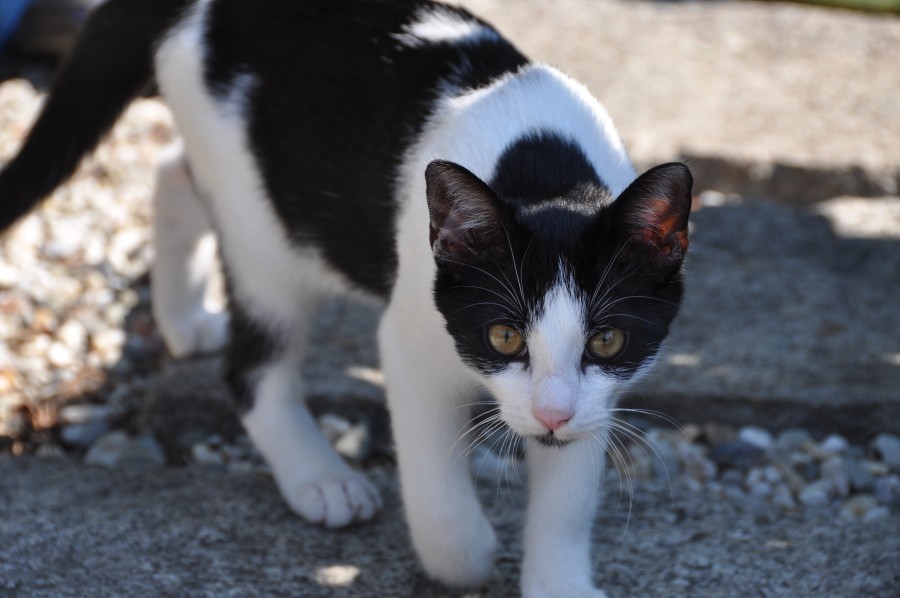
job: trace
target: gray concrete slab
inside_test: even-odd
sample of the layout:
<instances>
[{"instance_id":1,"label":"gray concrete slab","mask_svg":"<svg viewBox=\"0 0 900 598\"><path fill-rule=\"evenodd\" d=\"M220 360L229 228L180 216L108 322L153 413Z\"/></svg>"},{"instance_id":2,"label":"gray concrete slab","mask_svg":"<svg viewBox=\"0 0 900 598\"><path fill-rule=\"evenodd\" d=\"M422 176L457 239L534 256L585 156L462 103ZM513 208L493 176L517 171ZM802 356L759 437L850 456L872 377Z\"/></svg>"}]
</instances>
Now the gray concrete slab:
<instances>
[{"instance_id":1,"label":"gray concrete slab","mask_svg":"<svg viewBox=\"0 0 900 598\"><path fill-rule=\"evenodd\" d=\"M662 2L642 0L555 0L465 0L461 3L494 23L530 56L557 65L585 83L610 111L634 159L645 165L685 155L694 163L701 188L756 194L803 201L845 194L874 195L897 194L900 181L900 103L895 100L900 78L895 58L900 54L900 18L776 2Z\"/></svg>"},{"instance_id":2,"label":"gray concrete slab","mask_svg":"<svg viewBox=\"0 0 900 598\"><path fill-rule=\"evenodd\" d=\"M0 592L9 597L130 596L462 596L430 581L421 572L408 543L392 469L374 470L370 475L386 496L386 510L370 525L336 532L309 526L288 512L270 479L250 474L221 474L202 469L108 470L62 461L4 458L0 462ZM629 519L628 499L614 486L606 491L606 502L594 530L595 579L612 597L645 595L736 596L889 596L896 588L896 564L900 555L900 518L893 516L872 524L838 524L829 510L781 514L769 507L760 510L711 499L708 493L694 493L682 487L637 486ZM522 516L523 490L515 481L508 487L487 483L479 489L503 544L493 579L470 596L515 596L521 550L518 529Z\"/></svg>"}]
</instances>

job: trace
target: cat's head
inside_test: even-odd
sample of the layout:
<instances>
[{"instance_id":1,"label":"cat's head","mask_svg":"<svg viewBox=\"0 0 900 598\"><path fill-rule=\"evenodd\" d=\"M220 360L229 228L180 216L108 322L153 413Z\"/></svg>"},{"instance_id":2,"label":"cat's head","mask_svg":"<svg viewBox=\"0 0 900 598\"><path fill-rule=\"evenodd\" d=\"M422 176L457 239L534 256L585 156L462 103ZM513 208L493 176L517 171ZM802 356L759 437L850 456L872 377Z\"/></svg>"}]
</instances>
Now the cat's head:
<instances>
[{"instance_id":1,"label":"cat's head","mask_svg":"<svg viewBox=\"0 0 900 598\"><path fill-rule=\"evenodd\" d=\"M463 361L476 371L497 400L503 420L517 433L554 446L591 434L609 423L610 410L625 387L649 370L677 312L683 294L682 263L688 247L687 228L691 202L692 177L686 165L675 163L661 165L638 177L615 201L593 173L570 180L559 188L528 189L528 172L506 181L495 178L489 185L461 166L447 161L434 161L426 170L431 242L437 269L434 290L435 301Z\"/></svg>"}]
</instances>

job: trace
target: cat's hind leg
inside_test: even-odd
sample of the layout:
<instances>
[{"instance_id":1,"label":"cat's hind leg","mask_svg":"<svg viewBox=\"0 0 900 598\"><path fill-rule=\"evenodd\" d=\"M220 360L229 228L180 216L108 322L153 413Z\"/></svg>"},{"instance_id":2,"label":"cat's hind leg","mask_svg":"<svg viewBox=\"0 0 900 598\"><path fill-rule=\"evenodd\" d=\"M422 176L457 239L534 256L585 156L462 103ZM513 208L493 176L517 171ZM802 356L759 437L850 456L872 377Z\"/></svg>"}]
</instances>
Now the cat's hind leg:
<instances>
[{"instance_id":1,"label":"cat's hind leg","mask_svg":"<svg viewBox=\"0 0 900 598\"><path fill-rule=\"evenodd\" d=\"M176 357L215 351L223 348L227 340L228 316L224 308L224 291L215 237L206 207L198 195L187 161L180 144L171 148L159 167L155 206L154 239L155 257L151 271L153 313L162 335L171 354Z\"/></svg>"},{"instance_id":2,"label":"cat's hind leg","mask_svg":"<svg viewBox=\"0 0 900 598\"><path fill-rule=\"evenodd\" d=\"M249 435L270 466L281 493L291 508L308 521L334 529L371 519L382 505L378 490L360 473L350 468L334 450L317 425L302 399L303 392L300 374L309 318L314 309L309 298L299 297L296 303L307 313L297 316L302 320L285 326L277 333L272 333L272 325L264 326L255 321L236 303L232 304L232 340L229 348L227 369L229 382L243 411L242 422Z\"/></svg>"}]
</instances>

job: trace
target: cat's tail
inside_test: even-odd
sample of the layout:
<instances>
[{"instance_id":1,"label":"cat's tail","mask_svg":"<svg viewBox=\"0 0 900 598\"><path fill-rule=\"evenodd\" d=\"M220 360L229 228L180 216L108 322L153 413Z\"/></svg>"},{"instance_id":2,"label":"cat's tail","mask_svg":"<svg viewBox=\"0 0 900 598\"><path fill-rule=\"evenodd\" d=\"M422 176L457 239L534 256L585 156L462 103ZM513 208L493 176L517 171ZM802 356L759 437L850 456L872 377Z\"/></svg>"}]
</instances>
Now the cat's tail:
<instances>
[{"instance_id":1,"label":"cat's tail","mask_svg":"<svg viewBox=\"0 0 900 598\"><path fill-rule=\"evenodd\" d=\"M56 76L42 110L18 154L0 172L0 233L9 227L73 174L84 155L93 150L128 105L152 81L154 51L158 41L172 27L191 0L109 0L98 7L89 17L72 51Z\"/></svg>"}]
</instances>

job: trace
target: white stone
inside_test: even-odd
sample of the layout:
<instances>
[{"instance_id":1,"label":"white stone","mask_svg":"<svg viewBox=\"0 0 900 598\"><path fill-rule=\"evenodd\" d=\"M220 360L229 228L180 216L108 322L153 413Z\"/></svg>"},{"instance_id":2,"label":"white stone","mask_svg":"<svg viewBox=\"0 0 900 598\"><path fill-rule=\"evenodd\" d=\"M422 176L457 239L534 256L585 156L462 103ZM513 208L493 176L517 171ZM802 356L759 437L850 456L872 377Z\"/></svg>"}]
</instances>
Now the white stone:
<instances>
[{"instance_id":1,"label":"white stone","mask_svg":"<svg viewBox=\"0 0 900 598\"><path fill-rule=\"evenodd\" d=\"M783 484L780 484L775 487L772 497L772 502L776 505L785 509L795 509L797 505L793 495L789 487Z\"/></svg>"},{"instance_id":2,"label":"white stone","mask_svg":"<svg viewBox=\"0 0 900 598\"><path fill-rule=\"evenodd\" d=\"M739 435L740 440L764 450L769 449L772 445L774 440L772 434L766 430L761 428L750 426L741 428Z\"/></svg>"},{"instance_id":3,"label":"white stone","mask_svg":"<svg viewBox=\"0 0 900 598\"><path fill-rule=\"evenodd\" d=\"M78 352L83 351L87 341L87 331L82 323L75 319L68 319L60 326L55 335L58 340L62 342L72 350Z\"/></svg>"},{"instance_id":4,"label":"white stone","mask_svg":"<svg viewBox=\"0 0 900 598\"><path fill-rule=\"evenodd\" d=\"M193 445L191 451L193 461L198 464L208 466L220 466L224 465L224 461L222 455L216 451L213 450L203 442L198 442Z\"/></svg>"},{"instance_id":5,"label":"white stone","mask_svg":"<svg viewBox=\"0 0 900 598\"><path fill-rule=\"evenodd\" d=\"M47 358L49 363L53 366L59 368L67 367L71 366L75 363L76 359L75 353L64 343L58 341L51 343L47 351Z\"/></svg>"},{"instance_id":6,"label":"white stone","mask_svg":"<svg viewBox=\"0 0 900 598\"><path fill-rule=\"evenodd\" d=\"M819 445L819 450L825 454L836 455L844 453L850 445L842 436L835 434L831 434L824 439Z\"/></svg>"},{"instance_id":7,"label":"white stone","mask_svg":"<svg viewBox=\"0 0 900 598\"><path fill-rule=\"evenodd\" d=\"M827 505L830 501L832 493L832 487L827 481L819 480L809 485L802 490L799 495L799 499L802 504L809 506L822 506Z\"/></svg>"},{"instance_id":8,"label":"white stone","mask_svg":"<svg viewBox=\"0 0 900 598\"><path fill-rule=\"evenodd\" d=\"M821 473L822 479L829 482L836 496L841 497L845 497L849 495L850 489L850 479L843 458L837 456L833 456L824 461L821 466Z\"/></svg>"}]
</instances>

